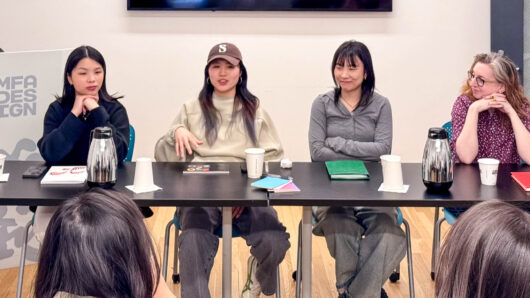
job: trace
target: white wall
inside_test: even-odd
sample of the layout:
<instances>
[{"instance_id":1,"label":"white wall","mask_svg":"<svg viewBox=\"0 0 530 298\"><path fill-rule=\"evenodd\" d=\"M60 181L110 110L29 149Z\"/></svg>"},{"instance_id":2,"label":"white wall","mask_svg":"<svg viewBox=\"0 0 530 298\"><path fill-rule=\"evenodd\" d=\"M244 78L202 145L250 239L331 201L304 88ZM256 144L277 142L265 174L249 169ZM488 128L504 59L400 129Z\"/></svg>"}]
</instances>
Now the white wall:
<instances>
[{"instance_id":1,"label":"white wall","mask_svg":"<svg viewBox=\"0 0 530 298\"><path fill-rule=\"evenodd\" d=\"M328 91L332 86L330 71L331 58L338 45L345 40L356 39L365 43L371 50L375 67L377 91L390 99L393 108L394 126L393 153L401 155L405 161L420 161L428 128L440 125L449 119L451 106L458 93L474 54L490 50L490 12L489 1L479 0L394 0L392 13L244 12L133 12L126 11L126 0L46 0L1 0L0 5L0 46L8 51L67 48L88 44L100 50L107 60L108 90L125 95L123 102L137 131L137 140L134 157L153 156L154 143L166 130L183 102L196 97L201 86L204 66L209 49L218 42L229 41L239 45L249 73L249 89L258 96L277 124L288 158L299 161L309 160L307 134L311 102L319 94Z\"/></svg>"}]
</instances>

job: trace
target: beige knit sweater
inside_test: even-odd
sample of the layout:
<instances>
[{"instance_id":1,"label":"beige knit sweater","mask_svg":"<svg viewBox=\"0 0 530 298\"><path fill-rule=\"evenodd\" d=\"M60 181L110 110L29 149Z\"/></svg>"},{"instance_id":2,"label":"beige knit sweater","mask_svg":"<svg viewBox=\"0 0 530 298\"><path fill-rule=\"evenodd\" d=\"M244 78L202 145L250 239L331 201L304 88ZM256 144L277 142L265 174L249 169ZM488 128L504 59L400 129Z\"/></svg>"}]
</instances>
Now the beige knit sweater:
<instances>
[{"instance_id":1,"label":"beige knit sweater","mask_svg":"<svg viewBox=\"0 0 530 298\"><path fill-rule=\"evenodd\" d=\"M204 120L198 99L194 99L185 103L166 134L159 139L155 146L155 159L158 161L184 161L175 154L175 139L174 134L176 129L180 127L184 127L190 131L193 135L204 143L195 149L192 156L187 156L186 160L196 162L239 162L245 160L245 148L257 147L265 149L265 160L270 161L277 161L281 159L283 155L283 149L278 134L270 117L266 111L260 107L256 111L255 128L258 144L254 145L247 134L245 126L241 116L238 115L234 123L231 123L233 111L234 98L223 98L217 97L214 92L213 101L214 107L218 110L220 115L218 135L217 139L212 146L208 145L205 139Z\"/></svg>"}]
</instances>

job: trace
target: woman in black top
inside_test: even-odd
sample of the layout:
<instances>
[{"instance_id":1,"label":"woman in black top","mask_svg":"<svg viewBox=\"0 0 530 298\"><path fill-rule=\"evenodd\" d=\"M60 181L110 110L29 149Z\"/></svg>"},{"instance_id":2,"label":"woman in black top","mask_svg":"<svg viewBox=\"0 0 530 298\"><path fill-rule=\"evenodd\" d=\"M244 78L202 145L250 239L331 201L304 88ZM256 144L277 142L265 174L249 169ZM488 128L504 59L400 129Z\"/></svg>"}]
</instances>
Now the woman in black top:
<instances>
[{"instance_id":1,"label":"woman in black top","mask_svg":"<svg viewBox=\"0 0 530 298\"><path fill-rule=\"evenodd\" d=\"M41 154L48 164L73 165L86 165L90 141L90 131L99 126L107 126L112 128L118 161L122 161L127 155L129 136L129 121L125 108L116 100L122 97L115 97L108 94L105 81L106 75L106 66L103 56L95 48L88 46L81 46L72 51L67 60L65 68L63 94L51 103L45 115L43 137L37 142Z\"/></svg>"},{"instance_id":2,"label":"woman in black top","mask_svg":"<svg viewBox=\"0 0 530 298\"><path fill-rule=\"evenodd\" d=\"M129 121L125 108L116 100L122 97L115 97L108 94L105 81L106 75L106 66L103 56L95 48L88 46L80 46L72 51L67 60L64 73L63 94L51 103L45 115L43 136L38 142L38 147L43 158L49 165L86 165L90 143L90 133L95 127L104 126L111 127L118 161L122 161L127 156L129 137ZM37 209L34 222L34 232L38 240L42 242L46 228L51 217L57 208L53 206L42 206ZM142 213L147 217L153 214L148 208L142 208Z\"/></svg>"}]
</instances>

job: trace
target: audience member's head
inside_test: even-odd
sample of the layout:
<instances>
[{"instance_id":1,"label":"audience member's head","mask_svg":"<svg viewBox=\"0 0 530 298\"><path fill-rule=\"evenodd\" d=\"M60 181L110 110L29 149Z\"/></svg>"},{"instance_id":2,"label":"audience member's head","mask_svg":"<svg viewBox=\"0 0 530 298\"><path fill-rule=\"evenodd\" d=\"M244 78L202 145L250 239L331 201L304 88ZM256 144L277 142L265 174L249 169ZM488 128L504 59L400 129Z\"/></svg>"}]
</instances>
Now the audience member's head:
<instances>
[{"instance_id":1,"label":"audience member's head","mask_svg":"<svg viewBox=\"0 0 530 298\"><path fill-rule=\"evenodd\" d=\"M159 281L160 269L150 236L143 222L143 217L135 203L124 195L117 192L98 189L81 194L64 202L53 216L48 226L41 249L35 286L35 297L52 297L58 292L65 292L76 295L102 297L152 297Z\"/></svg>"},{"instance_id":2,"label":"audience member's head","mask_svg":"<svg viewBox=\"0 0 530 298\"><path fill-rule=\"evenodd\" d=\"M467 211L459 218L449 232L440 253L437 264L436 273L435 296L439 298L504 297L502 298L530 297L530 214L510 204L498 201L491 201L478 204Z\"/></svg>"}]
</instances>

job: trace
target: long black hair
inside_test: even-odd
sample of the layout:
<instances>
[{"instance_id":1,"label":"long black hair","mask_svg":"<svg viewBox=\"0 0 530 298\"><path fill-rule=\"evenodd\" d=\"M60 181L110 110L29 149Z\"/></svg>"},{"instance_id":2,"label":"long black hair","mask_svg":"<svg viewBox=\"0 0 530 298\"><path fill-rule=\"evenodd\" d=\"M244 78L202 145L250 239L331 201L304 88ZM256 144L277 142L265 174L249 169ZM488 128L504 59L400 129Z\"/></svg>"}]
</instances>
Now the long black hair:
<instances>
[{"instance_id":1,"label":"long black hair","mask_svg":"<svg viewBox=\"0 0 530 298\"><path fill-rule=\"evenodd\" d=\"M257 137L256 137L254 121L256 116L256 112L259 105L259 99L247 89L247 80L248 78L247 71L242 61L240 61L238 66L239 66L241 73L240 79L236 86L236 94L234 99L232 123L234 122L238 113L241 112L242 117L248 134L252 142L257 146ZM220 116L219 113L214 106L212 99L214 88L210 81L208 69L213 61L206 65L204 72L205 74L204 83L199 95L199 101L204 118L205 130L205 138L208 144L211 145L216 141L218 133L218 121ZM241 105L241 111L238 110L240 103Z\"/></svg>"},{"instance_id":2,"label":"long black hair","mask_svg":"<svg viewBox=\"0 0 530 298\"><path fill-rule=\"evenodd\" d=\"M123 97L121 96L110 96L106 89L106 76L107 74L105 60L100 52L91 46L83 45L73 50L68 57L66 62L63 79L63 91L62 96L57 96L57 98L61 104L72 104L75 100L75 91L74 86L69 83L68 77L72 75L72 71L82 59L89 58L95 61L101 65L103 69L103 81L100 89L98 92L99 99L110 101L116 100Z\"/></svg>"},{"instance_id":3,"label":"long black hair","mask_svg":"<svg viewBox=\"0 0 530 298\"><path fill-rule=\"evenodd\" d=\"M152 297L159 282L160 270L151 238L143 222L143 217L135 203L124 195L118 192L99 189L94 190L81 194L64 202L52 217L47 229L40 253L35 286L35 297L51 298L59 291L82 296L109 297Z\"/></svg>"},{"instance_id":4,"label":"long black hair","mask_svg":"<svg viewBox=\"0 0 530 298\"><path fill-rule=\"evenodd\" d=\"M352 41L347 41L340 45L334 54L331 67L331 71L334 82L335 83L334 96L335 103L338 103L340 97L341 91L340 85L335 81L334 70L336 65L345 65L346 58L351 66L356 67L354 58L358 57L364 66L365 78L362 83L361 88L361 98L358 106L363 106L367 104L369 100L373 95L375 86L375 77L371 55L367 47L361 42L350 40Z\"/></svg>"}]
</instances>

